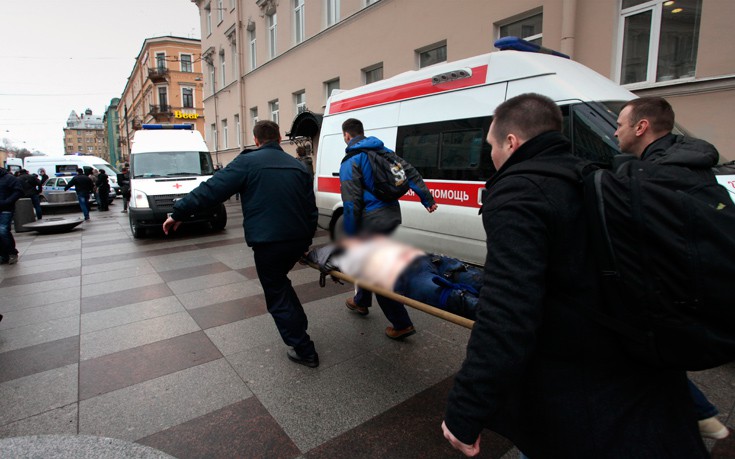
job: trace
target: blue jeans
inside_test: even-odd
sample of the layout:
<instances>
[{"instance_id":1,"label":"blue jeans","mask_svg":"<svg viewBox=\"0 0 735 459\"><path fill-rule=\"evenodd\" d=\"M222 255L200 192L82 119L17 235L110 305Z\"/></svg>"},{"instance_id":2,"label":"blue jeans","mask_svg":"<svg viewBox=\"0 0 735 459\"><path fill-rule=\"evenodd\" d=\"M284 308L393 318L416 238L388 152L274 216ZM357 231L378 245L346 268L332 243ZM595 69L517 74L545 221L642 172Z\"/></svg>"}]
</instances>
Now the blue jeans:
<instances>
[{"instance_id":1,"label":"blue jeans","mask_svg":"<svg viewBox=\"0 0 735 459\"><path fill-rule=\"evenodd\" d=\"M37 220L38 219L42 219L42 210L41 208L39 195L31 195L30 198L34 207Z\"/></svg>"},{"instance_id":2,"label":"blue jeans","mask_svg":"<svg viewBox=\"0 0 735 459\"><path fill-rule=\"evenodd\" d=\"M401 330L412 326L412 322L404 305L401 303L376 294L376 298L379 305L386 318L390 321L394 329ZM370 307L372 303L372 292L358 287L354 299L355 303L363 307Z\"/></svg>"},{"instance_id":3,"label":"blue jeans","mask_svg":"<svg viewBox=\"0 0 735 459\"><path fill-rule=\"evenodd\" d=\"M704 420L716 416L718 412L717 408L712 404L695 384L691 380L687 379L689 388L695 407L695 414L698 420Z\"/></svg>"},{"instance_id":4,"label":"blue jeans","mask_svg":"<svg viewBox=\"0 0 735 459\"><path fill-rule=\"evenodd\" d=\"M0 257L3 261L7 262L10 256L18 253L17 249L16 251L15 241L11 231L11 224L14 213L13 211L4 211L0 213Z\"/></svg>"},{"instance_id":5,"label":"blue jeans","mask_svg":"<svg viewBox=\"0 0 735 459\"><path fill-rule=\"evenodd\" d=\"M89 193L83 193L77 192L77 196L80 208L84 216L84 220L89 220Z\"/></svg>"}]
</instances>

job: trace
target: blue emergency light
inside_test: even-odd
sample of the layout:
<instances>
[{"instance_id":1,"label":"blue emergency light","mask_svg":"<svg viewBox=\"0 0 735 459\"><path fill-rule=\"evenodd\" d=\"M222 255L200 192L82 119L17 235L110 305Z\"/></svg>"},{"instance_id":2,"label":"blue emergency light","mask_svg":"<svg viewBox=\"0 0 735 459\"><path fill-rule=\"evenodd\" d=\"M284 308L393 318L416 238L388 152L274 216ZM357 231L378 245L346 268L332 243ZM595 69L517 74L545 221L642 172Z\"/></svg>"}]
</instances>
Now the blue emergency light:
<instances>
[{"instance_id":1,"label":"blue emergency light","mask_svg":"<svg viewBox=\"0 0 735 459\"><path fill-rule=\"evenodd\" d=\"M572 59L567 55L562 53L527 41L514 36L507 36L499 39L495 41L494 46L501 50L510 50L541 53L548 54L569 59Z\"/></svg>"},{"instance_id":2,"label":"blue emergency light","mask_svg":"<svg viewBox=\"0 0 735 459\"><path fill-rule=\"evenodd\" d=\"M167 129L176 129L193 130L193 124L142 124L142 129L152 130Z\"/></svg>"}]
</instances>

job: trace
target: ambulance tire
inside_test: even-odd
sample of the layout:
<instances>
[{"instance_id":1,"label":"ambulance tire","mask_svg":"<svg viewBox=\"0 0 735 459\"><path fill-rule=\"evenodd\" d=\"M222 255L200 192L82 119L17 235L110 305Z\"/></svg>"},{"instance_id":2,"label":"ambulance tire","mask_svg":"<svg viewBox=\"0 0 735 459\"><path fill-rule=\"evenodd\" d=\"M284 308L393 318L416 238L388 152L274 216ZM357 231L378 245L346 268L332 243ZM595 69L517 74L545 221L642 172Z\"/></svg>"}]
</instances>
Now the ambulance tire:
<instances>
[{"instance_id":1,"label":"ambulance tire","mask_svg":"<svg viewBox=\"0 0 735 459\"><path fill-rule=\"evenodd\" d=\"M227 215L225 205L221 204L217 212L213 215L213 219L210 222L211 229L216 232L221 231L226 227L227 221Z\"/></svg>"},{"instance_id":2,"label":"ambulance tire","mask_svg":"<svg viewBox=\"0 0 735 459\"><path fill-rule=\"evenodd\" d=\"M335 219L334 217L330 226L330 237L332 242L336 241L342 238L344 234L344 220L343 215L341 209Z\"/></svg>"},{"instance_id":3,"label":"ambulance tire","mask_svg":"<svg viewBox=\"0 0 735 459\"><path fill-rule=\"evenodd\" d=\"M145 229L140 226L136 224L132 218L129 218L130 228L133 238L138 239L143 238L145 235Z\"/></svg>"}]
</instances>

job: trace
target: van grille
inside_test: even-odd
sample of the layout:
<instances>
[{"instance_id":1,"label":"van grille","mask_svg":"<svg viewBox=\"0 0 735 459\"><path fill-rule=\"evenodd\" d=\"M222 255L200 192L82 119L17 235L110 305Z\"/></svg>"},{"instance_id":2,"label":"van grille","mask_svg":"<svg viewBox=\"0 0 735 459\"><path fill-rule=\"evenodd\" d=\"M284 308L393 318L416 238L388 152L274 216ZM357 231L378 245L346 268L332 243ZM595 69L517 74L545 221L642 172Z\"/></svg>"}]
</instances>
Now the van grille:
<instances>
[{"instance_id":1,"label":"van grille","mask_svg":"<svg viewBox=\"0 0 735 459\"><path fill-rule=\"evenodd\" d=\"M161 195L149 196L149 204L153 210L157 210L169 212L173 210L173 206L176 199L182 198L186 196L185 192L184 194L171 194Z\"/></svg>"}]
</instances>

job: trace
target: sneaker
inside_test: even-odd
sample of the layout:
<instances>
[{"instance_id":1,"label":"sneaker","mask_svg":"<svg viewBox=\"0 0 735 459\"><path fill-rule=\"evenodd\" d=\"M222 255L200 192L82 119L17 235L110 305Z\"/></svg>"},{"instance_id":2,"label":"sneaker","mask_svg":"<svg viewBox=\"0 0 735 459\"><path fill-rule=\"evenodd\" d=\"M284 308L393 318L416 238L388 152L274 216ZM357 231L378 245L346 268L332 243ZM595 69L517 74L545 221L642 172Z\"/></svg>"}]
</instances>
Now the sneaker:
<instances>
[{"instance_id":1,"label":"sneaker","mask_svg":"<svg viewBox=\"0 0 735 459\"><path fill-rule=\"evenodd\" d=\"M18 260L18 254L12 254L9 256L8 263L9 265L16 264Z\"/></svg>"},{"instance_id":2,"label":"sneaker","mask_svg":"<svg viewBox=\"0 0 735 459\"><path fill-rule=\"evenodd\" d=\"M288 359L292 361L299 364L304 365L311 368L315 368L319 366L319 360L318 355L319 354L315 353L311 356L307 357L303 357L299 356L297 352L293 349L289 349L287 352Z\"/></svg>"},{"instance_id":3,"label":"sneaker","mask_svg":"<svg viewBox=\"0 0 735 459\"><path fill-rule=\"evenodd\" d=\"M353 311L361 315L365 316L369 314L369 311L367 307L364 307L359 305L355 302L353 298L348 298L345 302L346 307L352 311Z\"/></svg>"},{"instance_id":4,"label":"sneaker","mask_svg":"<svg viewBox=\"0 0 735 459\"><path fill-rule=\"evenodd\" d=\"M410 326L403 329L397 330L392 327L387 327L385 330L385 335L394 340L402 340L416 333L415 326Z\"/></svg>"},{"instance_id":5,"label":"sneaker","mask_svg":"<svg viewBox=\"0 0 735 459\"><path fill-rule=\"evenodd\" d=\"M729 434L728 428L724 425L715 417L710 418L698 421L700 434L702 437L714 439L719 440L726 438Z\"/></svg>"}]
</instances>

